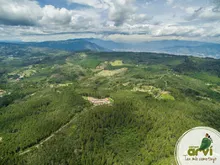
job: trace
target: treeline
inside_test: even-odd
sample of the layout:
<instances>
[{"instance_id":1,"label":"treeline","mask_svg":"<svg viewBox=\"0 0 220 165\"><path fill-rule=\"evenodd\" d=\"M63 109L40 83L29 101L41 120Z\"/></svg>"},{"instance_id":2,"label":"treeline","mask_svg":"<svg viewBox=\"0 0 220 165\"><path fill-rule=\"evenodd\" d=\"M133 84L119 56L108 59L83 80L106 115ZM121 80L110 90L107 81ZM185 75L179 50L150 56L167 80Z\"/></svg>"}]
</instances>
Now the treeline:
<instances>
[{"instance_id":1,"label":"treeline","mask_svg":"<svg viewBox=\"0 0 220 165\"><path fill-rule=\"evenodd\" d=\"M71 87L67 88L63 88L58 90L55 89L47 90L46 91L37 93L33 96L26 100L19 101L19 102L0 109L0 132L3 136L3 140L0 144L1 149L0 152L0 163L5 165L12 161L14 156L16 156L19 152L24 150L38 143L43 139L47 137L52 133L57 130L63 125L69 121L75 114L81 111L85 107L87 103L81 96L77 95Z\"/></svg>"},{"instance_id":2,"label":"treeline","mask_svg":"<svg viewBox=\"0 0 220 165\"><path fill-rule=\"evenodd\" d=\"M168 165L174 163L173 151L176 143L180 135L190 128L198 124L198 122L189 115L193 116L195 107L192 103L188 102L189 106L181 102L165 102L153 100L148 100L148 102L138 101L135 102L121 98L117 100L115 105L111 106L99 106L82 112L75 122L71 125L66 130L59 134L53 139L37 150L24 156L20 161L26 164L36 165L39 164L50 164L89 165L97 165L128 164L132 165L134 164L143 165L147 164L160 165Z\"/></svg>"},{"instance_id":3,"label":"treeline","mask_svg":"<svg viewBox=\"0 0 220 165\"><path fill-rule=\"evenodd\" d=\"M218 76L219 78L220 76L220 60L212 59L200 59L193 57L185 57L184 61L180 64L176 66L173 68L175 72L176 71L181 73L198 72L203 72L201 71L208 72L209 74L213 74Z\"/></svg>"}]
</instances>

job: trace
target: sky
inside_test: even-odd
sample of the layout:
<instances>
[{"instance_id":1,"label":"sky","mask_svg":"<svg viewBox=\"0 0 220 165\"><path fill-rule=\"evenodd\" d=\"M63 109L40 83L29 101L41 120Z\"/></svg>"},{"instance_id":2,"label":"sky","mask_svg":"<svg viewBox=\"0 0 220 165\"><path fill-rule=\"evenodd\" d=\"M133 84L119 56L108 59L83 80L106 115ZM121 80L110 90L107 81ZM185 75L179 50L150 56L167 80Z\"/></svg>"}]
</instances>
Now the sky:
<instances>
[{"instance_id":1,"label":"sky","mask_svg":"<svg viewBox=\"0 0 220 165\"><path fill-rule=\"evenodd\" d=\"M173 39L198 41L215 42L220 43L220 0L0 0L0 40L25 41L37 41L60 40L79 38L96 38L121 42L139 42L157 40L169 40Z\"/></svg>"}]
</instances>

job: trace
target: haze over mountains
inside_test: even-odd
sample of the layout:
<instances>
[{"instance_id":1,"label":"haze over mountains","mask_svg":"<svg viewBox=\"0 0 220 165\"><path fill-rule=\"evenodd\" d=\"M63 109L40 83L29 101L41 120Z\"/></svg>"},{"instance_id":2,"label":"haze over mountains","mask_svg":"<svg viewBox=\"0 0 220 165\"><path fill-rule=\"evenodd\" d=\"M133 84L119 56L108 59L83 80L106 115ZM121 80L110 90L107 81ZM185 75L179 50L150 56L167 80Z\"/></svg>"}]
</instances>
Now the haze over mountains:
<instances>
[{"instance_id":1,"label":"haze over mountains","mask_svg":"<svg viewBox=\"0 0 220 165\"><path fill-rule=\"evenodd\" d=\"M153 41L137 43L118 43L111 41L105 41L97 39L87 39L87 41L89 41L98 45L105 48L116 51L122 51L143 52L157 52L174 54L181 55L190 55L194 56L207 57L220 58L220 44L194 41L176 40L167 40Z\"/></svg>"},{"instance_id":2,"label":"haze over mountains","mask_svg":"<svg viewBox=\"0 0 220 165\"><path fill-rule=\"evenodd\" d=\"M180 55L189 55L194 56L205 57L220 58L220 44L214 43L210 43L194 41L176 40L164 40L144 42L130 43L116 42L108 40L104 40L92 38L86 38L84 39L74 39L59 41L32 42L24 42L16 43L18 42L13 43L9 42L8 44L13 44L25 46L42 47L70 51L94 51L101 52L120 51L143 52L151 52L166 53ZM3 42L6 43L7 41Z\"/></svg>"}]
</instances>

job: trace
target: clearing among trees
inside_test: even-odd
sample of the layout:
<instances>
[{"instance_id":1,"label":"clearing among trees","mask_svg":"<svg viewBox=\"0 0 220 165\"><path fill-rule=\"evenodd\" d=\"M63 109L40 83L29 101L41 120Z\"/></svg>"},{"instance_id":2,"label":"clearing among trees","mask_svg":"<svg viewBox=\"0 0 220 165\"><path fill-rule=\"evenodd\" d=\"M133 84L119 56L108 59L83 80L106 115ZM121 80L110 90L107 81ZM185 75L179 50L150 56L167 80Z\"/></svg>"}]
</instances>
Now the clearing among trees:
<instances>
[{"instance_id":1,"label":"clearing among trees","mask_svg":"<svg viewBox=\"0 0 220 165\"><path fill-rule=\"evenodd\" d=\"M128 69L126 68L120 68L122 69L110 70L103 70L96 75L98 76L102 76L107 77L116 75L122 73L126 72Z\"/></svg>"},{"instance_id":2,"label":"clearing among trees","mask_svg":"<svg viewBox=\"0 0 220 165\"><path fill-rule=\"evenodd\" d=\"M99 98L90 97L85 98L91 103L96 106L101 105L108 105L112 104L113 100L111 98L97 99Z\"/></svg>"}]
</instances>

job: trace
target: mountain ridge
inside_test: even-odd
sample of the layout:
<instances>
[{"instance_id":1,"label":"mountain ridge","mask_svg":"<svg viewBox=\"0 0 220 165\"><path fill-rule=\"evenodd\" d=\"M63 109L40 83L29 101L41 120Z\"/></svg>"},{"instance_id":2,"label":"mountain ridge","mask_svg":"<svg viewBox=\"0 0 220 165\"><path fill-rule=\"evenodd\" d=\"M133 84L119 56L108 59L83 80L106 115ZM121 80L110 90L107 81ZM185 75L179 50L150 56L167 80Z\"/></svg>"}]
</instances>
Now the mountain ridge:
<instances>
[{"instance_id":1,"label":"mountain ridge","mask_svg":"<svg viewBox=\"0 0 220 165\"><path fill-rule=\"evenodd\" d=\"M192 56L203 57L220 58L220 44L216 43L212 43L196 41L178 40L163 40L151 41L131 43L117 42L109 40L105 40L94 38L81 38L77 39L72 39L56 41L33 42L19 42L21 43L16 42L12 43L13 42L0 42L1 43L15 44L18 45L38 47L42 47L61 50L70 51L84 51L107 52L116 51L123 52L121 51L130 52L150 52L165 53L177 55L188 55Z\"/></svg>"}]
</instances>

